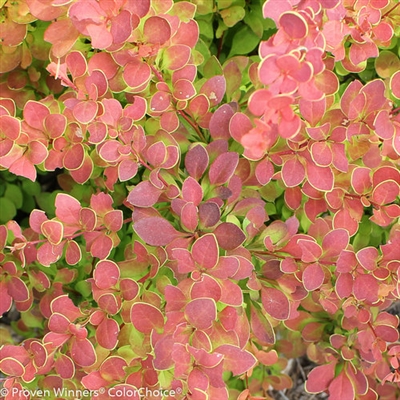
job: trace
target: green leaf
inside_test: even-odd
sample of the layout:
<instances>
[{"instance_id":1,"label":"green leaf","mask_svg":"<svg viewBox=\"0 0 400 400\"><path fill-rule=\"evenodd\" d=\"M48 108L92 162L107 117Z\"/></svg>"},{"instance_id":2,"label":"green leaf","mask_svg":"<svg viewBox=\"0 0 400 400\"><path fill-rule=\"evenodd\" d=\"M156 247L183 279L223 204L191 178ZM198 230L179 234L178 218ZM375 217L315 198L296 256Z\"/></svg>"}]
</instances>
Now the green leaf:
<instances>
[{"instance_id":1,"label":"green leaf","mask_svg":"<svg viewBox=\"0 0 400 400\"><path fill-rule=\"evenodd\" d=\"M260 39L252 30L249 26L243 25L235 34L233 38L231 50L228 57L231 57L235 55L241 55L248 54L256 48L259 43Z\"/></svg>"},{"instance_id":2,"label":"green leaf","mask_svg":"<svg viewBox=\"0 0 400 400\"><path fill-rule=\"evenodd\" d=\"M249 26L252 31L261 39L263 35L264 28L263 23L263 19L260 14L253 12L255 11L250 11L250 13L247 13L244 19L245 24Z\"/></svg>"},{"instance_id":3,"label":"green leaf","mask_svg":"<svg viewBox=\"0 0 400 400\"><path fill-rule=\"evenodd\" d=\"M22 182L22 190L27 194L31 196L37 196L39 195L41 191L40 184L37 182L33 182L27 179L25 181L25 178Z\"/></svg>"},{"instance_id":4,"label":"green leaf","mask_svg":"<svg viewBox=\"0 0 400 400\"><path fill-rule=\"evenodd\" d=\"M23 195L20 187L16 185L12 184L7 184L5 194L4 192L4 197L5 197L12 201L17 209L21 208L23 204Z\"/></svg>"},{"instance_id":5,"label":"green leaf","mask_svg":"<svg viewBox=\"0 0 400 400\"><path fill-rule=\"evenodd\" d=\"M0 223L5 223L11 220L16 216L17 212L15 205L10 199L6 197L2 197L1 199L0 197Z\"/></svg>"}]
</instances>

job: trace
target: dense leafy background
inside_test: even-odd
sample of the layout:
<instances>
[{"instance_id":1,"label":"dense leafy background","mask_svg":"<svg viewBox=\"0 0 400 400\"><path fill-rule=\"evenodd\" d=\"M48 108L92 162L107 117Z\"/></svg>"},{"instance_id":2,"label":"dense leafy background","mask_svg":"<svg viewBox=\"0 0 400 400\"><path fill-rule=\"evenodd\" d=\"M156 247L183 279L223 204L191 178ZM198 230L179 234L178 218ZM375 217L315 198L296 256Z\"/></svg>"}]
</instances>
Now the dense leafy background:
<instances>
[{"instance_id":1,"label":"dense leafy background","mask_svg":"<svg viewBox=\"0 0 400 400\"><path fill-rule=\"evenodd\" d=\"M1 5L0 90L0 311L12 324L13 333L0 326L0 366L6 389L28 390L61 388L82 390L151 388L175 390L177 399L270 399L288 392L293 385L289 372L294 359L306 360L313 367L304 388L310 393L328 393L331 400L399 398L399 321L393 310L399 298L400 244L400 117L399 2L392 0L268 0L174 1L170 0L64 0L2 1ZM92 398L109 398L106 393Z\"/></svg>"}]
</instances>

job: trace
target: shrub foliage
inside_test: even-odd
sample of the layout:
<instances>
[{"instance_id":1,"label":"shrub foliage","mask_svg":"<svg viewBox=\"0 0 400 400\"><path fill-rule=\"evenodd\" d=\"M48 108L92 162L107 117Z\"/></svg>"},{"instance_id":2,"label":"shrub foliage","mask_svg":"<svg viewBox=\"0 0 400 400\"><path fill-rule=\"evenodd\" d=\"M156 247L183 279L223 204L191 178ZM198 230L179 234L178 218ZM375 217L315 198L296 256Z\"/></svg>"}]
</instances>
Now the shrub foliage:
<instances>
[{"instance_id":1,"label":"shrub foliage","mask_svg":"<svg viewBox=\"0 0 400 400\"><path fill-rule=\"evenodd\" d=\"M331 400L388 400L400 397L400 347L397 316L387 312L400 299L400 116L399 3L394 0L258 0L175 1L167 0L2 0L1 4L0 87L0 315L15 308L21 315L12 327L24 340L19 343L1 327L0 367L9 399L35 399L34 390L59 389L84 390L148 388L174 391L175 399L271 399L270 388L281 390L292 387L291 378L284 372L289 359L305 355L316 365L307 378L306 390L311 393L328 392ZM109 399L104 390L92 398Z\"/></svg>"}]
</instances>

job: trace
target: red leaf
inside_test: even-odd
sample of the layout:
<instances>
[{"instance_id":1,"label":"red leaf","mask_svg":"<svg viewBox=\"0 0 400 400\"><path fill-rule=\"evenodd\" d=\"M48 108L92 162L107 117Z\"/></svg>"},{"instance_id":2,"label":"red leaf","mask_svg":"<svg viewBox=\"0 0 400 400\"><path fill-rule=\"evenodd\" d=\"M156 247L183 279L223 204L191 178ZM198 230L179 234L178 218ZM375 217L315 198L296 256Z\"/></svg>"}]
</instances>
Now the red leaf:
<instances>
[{"instance_id":1,"label":"red leaf","mask_svg":"<svg viewBox=\"0 0 400 400\"><path fill-rule=\"evenodd\" d=\"M161 217L147 217L149 218L144 218L134 223L134 229L139 236L148 244L152 246L163 246L168 244L178 237L183 235L175 229L168 221Z\"/></svg>"},{"instance_id":2,"label":"red leaf","mask_svg":"<svg viewBox=\"0 0 400 400\"><path fill-rule=\"evenodd\" d=\"M129 87L134 89L136 88L140 88L144 85L150 80L151 76L151 70L150 66L146 63L139 61L139 58L131 59L131 61L124 66L123 77L126 83Z\"/></svg>"},{"instance_id":3,"label":"red leaf","mask_svg":"<svg viewBox=\"0 0 400 400\"><path fill-rule=\"evenodd\" d=\"M0 282L0 314L2 315L10 309L13 302L12 298L8 293L6 283L7 282L4 281Z\"/></svg>"},{"instance_id":4,"label":"red leaf","mask_svg":"<svg viewBox=\"0 0 400 400\"><path fill-rule=\"evenodd\" d=\"M240 246L244 241L246 237L242 230L236 225L232 223L228 222L224 222L217 226L217 227L214 231L214 235L216 236L219 246L226 250L232 250Z\"/></svg>"},{"instance_id":5,"label":"red leaf","mask_svg":"<svg viewBox=\"0 0 400 400\"><path fill-rule=\"evenodd\" d=\"M275 344L275 333L271 324L265 316L258 309L251 305L251 319L250 321L251 325L251 329L253 333L256 337L260 344L266 346Z\"/></svg>"},{"instance_id":6,"label":"red leaf","mask_svg":"<svg viewBox=\"0 0 400 400\"><path fill-rule=\"evenodd\" d=\"M336 229L327 233L324 238L322 242L323 256L324 259L328 259L330 258L339 256L342 251L346 249L349 243L349 236L348 232L344 229Z\"/></svg>"},{"instance_id":7,"label":"red leaf","mask_svg":"<svg viewBox=\"0 0 400 400\"><path fill-rule=\"evenodd\" d=\"M354 279L351 273L341 273L337 279L336 281L335 288L337 294L340 299L346 298L350 296L353 291L353 285Z\"/></svg>"},{"instance_id":8,"label":"red leaf","mask_svg":"<svg viewBox=\"0 0 400 400\"><path fill-rule=\"evenodd\" d=\"M132 14L127 10L120 10L118 14L111 20L111 27L110 32L113 37L113 43L120 44L124 43L128 39L131 34L133 29L139 24L139 19L137 15ZM133 21L137 22L132 26Z\"/></svg>"},{"instance_id":9,"label":"red leaf","mask_svg":"<svg viewBox=\"0 0 400 400\"><path fill-rule=\"evenodd\" d=\"M316 164L323 167L328 166L332 163L333 159L333 156L332 151L328 143L324 142L316 142L311 145L311 155Z\"/></svg>"},{"instance_id":10,"label":"red leaf","mask_svg":"<svg viewBox=\"0 0 400 400\"><path fill-rule=\"evenodd\" d=\"M143 34L145 42L152 44L157 44L161 45L170 39L171 33L171 28L169 24L166 19L156 16L151 16L145 21L143 29Z\"/></svg>"},{"instance_id":11,"label":"red leaf","mask_svg":"<svg viewBox=\"0 0 400 400\"><path fill-rule=\"evenodd\" d=\"M164 317L160 310L154 306L150 304L142 302L138 302L133 304L130 313L130 318L132 323L138 331L147 334L151 333L154 329L159 334L164 326Z\"/></svg>"},{"instance_id":12,"label":"red leaf","mask_svg":"<svg viewBox=\"0 0 400 400\"><path fill-rule=\"evenodd\" d=\"M379 204L377 205L382 205L391 203L396 200L399 195L399 184L392 180L388 180L378 184L374 189L372 194L372 198L371 198L373 202Z\"/></svg>"},{"instance_id":13,"label":"red leaf","mask_svg":"<svg viewBox=\"0 0 400 400\"><path fill-rule=\"evenodd\" d=\"M73 339L70 350L71 354L71 357L76 364L83 367L87 367L91 366L96 363L97 357L94 348L91 342L87 339L77 340L79 339Z\"/></svg>"},{"instance_id":14,"label":"red leaf","mask_svg":"<svg viewBox=\"0 0 400 400\"><path fill-rule=\"evenodd\" d=\"M243 302L243 293L241 288L235 283L228 279L218 281L221 287L221 295L220 302L227 304L234 307L241 306Z\"/></svg>"},{"instance_id":15,"label":"red leaf","mask_svg":"<svg viewBox=\"0 0 400 400\"><path fill-rule=\"evenodd\" d=\"M116 346L118 342L118 336L120 328L117 322L113 319L105 318L99 325L96 330L96 339L99 344L104 348L109 350L113 350Z\"/></svg>"},{"instance_id":16,"label":"red leaf","mask_svg":"<svg viewBox=\"0 0 400 400\"><path fill-rule=\"evenodd\" d=\"M67 356L64 354L59 354L59 355L54 364L54 366L55 370L60 377L64 379L72 379L75 373L75 365L71 358Z\"/></svg>"},{"instance_id":17,"label":"red leaf","mask_svg":"<svg viewBox=\"0 0 400 400\"><path fill-rule=\"evenodd\" d=\"M199 93L204 93L210 101L211 106L216 106L221 102L226 90L226 81L223 75L217 75L212 77L205 82L201 88Z\"/></svg>"},{"instance_id":18,"label":"red leaf","mask_svg":"<svg viewBox=\"0 0 400 400\"><path fill-rule=\"evenodd\" d=\"M210 133L213 139L226 139L226 140L230 139L230 134L229 127L230 121L234 114L232 107L228 104L224 104L215 111L211 118L209 123L209 127Z\"/></svg>"},{"instance_id":19,"label":"red leaf","mask_svg":"<svg viewBox=\"0 0 400 400\"><path fill-rule=\"evenodd\" d=\"M175 342L172 335L168 335L157 341L154 347L155 358L153 362L154 366L157 370L166 370L171 368L175 364L171 356L172 349Z\"/></svg>"},{"instance_id":20,"label":"red leaf","mask_svg":"<svg viewBox=\"0 0 400 400\"><path fill-rule=\"evenodd\" d=\"M286 187L295 187L299 185L304 180L305 176L305 169L303 165L297 157L289 159L285 162L282 168L282 178Z\"/></svg>"},{"instance_id":21,"label":"red leaf","mask_svg":"<svg viewBox=\"0 0 400 400\"><path fill-rule=\"evenodd\" d=\"M400 99L400 71L398 71L394 74L393 74L390 80L390 84L391 92L397 99Z\"/></svg>"},{"instance_id":22,"label":"red leaf","mask_svg":"<svg viewBox=\"0 0 400 400\"><path fill-rule=\"evenodd\" d=\"M229 344L225 344L218 347L213 351L224 355L223 366L225 370L229 370L235 375L241 375L248 371L255 366L257 361L253 354L252 354L246 350L243 350L238 347Z\"/></svg>"},{"instance_id":23,"label":"red leaf","mask_svg":"<svg viewBox=\"0 0 400 400\"><path fill-rule=\"evenodd\" d=\"M209 172L210 183L213 185L220 185L228 182L233 175L239 162L239 158L238 153L234 152L227 152L229 153L224 153L218 156L211 166Z\"/></svg>"},{"instance_id":24,"label":"red leaf","mask_svg":"<svg viewBox=\"0 0 400 400\"><path fill-rule=\"evenodd\" d=\"M201 145L197 145L190 149L186 155L185 162L185 166L190 176L197 180L201 178L208 166L209 161L209 157L207 152L205 148Z\"/></svg>"},{"instance_id":25,"label":"red leaf","mask_svg":"<svg viewBox=\"0 0 400 400\"><path fill-rule=\"evenodd\" d=\"M302 252L301 259L304 262L311 263L316 261L320 258L322 254L322 250L320 246L315 242L311 240L299 239L297 243L301 249Z\"/></svg>"},{"instance_id":26,"label":"red leaf","mask_svg":"<svg viewBox=\"0 0 400 400\"><path fill-rule=\"evenodd\" d=\"M194 261L198 264L203 268L211 269L211 268L215 267L218 262L219 257L219 253L216 238L213 234L205 234L196 240L192 247L191 251Z\"/></svg>"},{"instance_id":27,"label":"red leaf","mask_svg":"<svg viewBox=\"0 0 400 400\"><path fill-rule=\"evenodd\" d=\"M12 141L16 140L20 136L21 130L21 122L17 119L11 116L7 115L1 115L0 118L0 130L2 133L3 138L4 136Z\"/></svg>"},{"instance_id":28,"label":"red leaf","mask_svg":"<svg viewBox=\"0 0 400 400\"><path fill-rule=\"evenodd\" d=\"M60 244L63 238L63 225L61 222L54 220L46 220L48 221L44 221L41 225L41 231L42 233L48 240L52 245L56 245Z\"/></svg>"},{"instance_id":29,"label":"red leaf","mask_svg":"<svg viewBox=\"0 0 400 400\"><path fill-rule=\"evenodd\" d=\"M14 300L15 301L21 302L25 301L29 299L29 291L26 285L20 278L14 276L8 281L7 285L8 293Z\"/></svg>"},{"instance_id":30,"label":"red leaf","mask_svg":"<svg viewBox=\"0 0 400 400\"><path fill-rule=\"evenodd\" d=\"M372 303L376 302L378 299L379 285L379 281L377 281L375 277L371 275L358 275L355 279L353 287L353 293L356 299L360 301L365 300Z\"/></svg>"},{"instance_id":31,"label":"red leaf","mask_svg":"<svg viewBox=\"0 0 400 400\"><path fill-rule=\"evenodd\" d=\"M356 257L361 266L368 271L372 271L377 267L377 263L379 255L379 254L378 250L374 247L366 247L356 252Z\"/></svg>"},{"instance_id":32,"label":"red leaf","mask_svg":"<svg viewBox=\"0 0 400 400\"><path fill-rule=\"evenodd\" d=\"M355 397L355 390L351 381L343 370L337 377L332 380L328 387L331 400L353 400Z\"/></svg>"},{"instance_id":33,"label":"red leaf","mask_svg":"<svg viewBox=\"0 0 400 400\"><path fill-rule=\"evenodd\" d=\"M66 295L62 295L52 300L51 305L50 305L52 313L59 313L65 316L68 320L72 322L83 316L79 308L75 306L71 299Z\"/></svg>"},{"instance_id":34,"label":"red leaf","mask_svg":"<svg viewBox=\"0 0 400 400\"><path fill-rule=\"evenodd\" d=\"M256 177L259 183L264 186L270 182L274 173L274 167L270 160L266 159L264 159L257 163L256 169L255 172Z\"/></svg>"},{"instance_id":35,"label":"red leaf","mask_svg":"<svg viewBox=\"0 0 400 400\"><path fill-rule=\"evenodd\" d=\"M102 289L107 289L112 287L116 285L119 280L120 276L120 271L118 265L114 262L110 260L103 260L98 262L95 268L93 275L96 286Z\"/></svg>"},{"instance_id":36,"label":"red leaf","mask_svg":"<svg viewBox=\"0 0 400 400\"><path fill-rule=\"evenodd\" d=\"M221 296L221 287L214 278L208 275L203 274L201 278L194 283L191 289L190 295L192 299L201 298L210 298L216 301L216 302L220 300Z\"/></svg>"},{"instance_id":37,"label":"red leaf","mask_svg":"<svg viewBox=\"0 0 400 400\"><path fill-rule=\"evenodd\" d=\"M182 186L182 196L184 200L188 202L192 202L195 206L198 206L202 200L203 196L203 191L201 186L194 178L190 177L188 177L184 182Z\"/></svg>"},{"instance_id":38,"label":"red leaf","mask_svg":"<svg viewBox=\"0 0 400 400\"><path fill-rule=\"evenodd\" d=\"M93 257L96 257L102 260L108 257L113 247L113 242L111 238L105 233L102 232L94 239L90 247L90 252Z\"/></svg>"},{"instance_id":39,"label":"red leaf","mask_svg":"<svg viewBox=\"0 0 400 400\"><path fill-rule=\"evenodd\" d=\"M142 207L150 207L154 205L158 200L163 190L155 187L152 183L146 180L139 183L129 194L127 198L128 202L135 206Z\"/></svg>"},{"instance_id":40,"label":"red leaf","mask_svg":"<svg viewBox=\"0 0 400 400\"><path fill-rule=\"evenodd\" d=\"M266 312L274 318L280 320L284 320L288 319L290 311L290 307L288 298L278 289L275 288L263 287L261 293L262 303Z\"/></svg>"},{"instance_id":41,"label":"red leaf","mask_svg":"<svg viewBox=\"0 0 400 400\"><path fill-rule=\"evenodd\" d=\"M216 318L217 314L216 304L215 301L209 298L199 298L191 301L186 305L185 310L185 316L188 322L194 327L198 329L203 330L207 329L211 327L213 322Z\"/></svg>"},{"instance_id":42,"label":"red leaf","mask_svg":"<svg viewBox=\"0 0 400 400\"><path fill-rule=\"evenodd\" d=\"M203 203L199 205L199 219L201 224L206 228L211 227L218 223L220 219L220 210L217 204L213 202L206 202L208 203Z\"/></svg>"},{"instance_id":43,"label":"red leaf","mask_svg":"<svg viewBox=\"0 0 400 400\"><path fill-rule=\"evenodd\" d=\"M0 370L5 374L10 376L17 377L23 376L25 372L25 368L22 363L10 357L6 357L0 360Z\"/></svg>"},{"instance_id":44,"label":"red leaf","mask_svg":"<svg viewBox=\"0 0 400 400\"><path fill-rule=\"evenodd\" d=\"M190 202L185 204L181 211L181 220L182 226L188 230L190 232L194 232L197 226L199 221L197 207L192 203Z\"/></svg>"},{"instance_id":45,"label":"red leaf","mask_svg":"<svg viewBox=\"0 0 400 400\"><path fill-rule=\"evenodd\" d=\"M335 369L336 363L332 362L332 363L315 367L311 371L308 376L305 386L306 391L309 393L319 393L325 391L334 378L335 376Z\"/></svg>"},{"instance_id":46,"label":"red leaf","mask_svg":"<svg viewBox=\"0 0 400 400\"><path fill-rule=\"evenodd\" d=\"M319 288L323 284L325 276L325 274L321 266L317 263L314 263L307 266L304 271L303 274L302 278L305 289L309 291L313 291Z\"/></svg>"},{"instance_id":47,"label":"red leaf","mask_svg":"<svg viewBox=\"0 0 400 400\"><path fill-rule=\"evenodd\" d=\"M103 218L104 226L110 231L117 232L122 228L123 222L123 214L121 210L112 210L105 214Z\"/></svg>"},{"instance_id":48,"label":"red leaf","mask_svg":"<svg viewBox=\"0 0 400 400\"><path fill-rule=\"evenodd\" d=\"M330 167L320 167L311 162L307 162L307 173L308 183L316 189L321 191L325 191L329 192L333 189L334 181L334 176L332 171Z\"/></svg>"}]
</instances>

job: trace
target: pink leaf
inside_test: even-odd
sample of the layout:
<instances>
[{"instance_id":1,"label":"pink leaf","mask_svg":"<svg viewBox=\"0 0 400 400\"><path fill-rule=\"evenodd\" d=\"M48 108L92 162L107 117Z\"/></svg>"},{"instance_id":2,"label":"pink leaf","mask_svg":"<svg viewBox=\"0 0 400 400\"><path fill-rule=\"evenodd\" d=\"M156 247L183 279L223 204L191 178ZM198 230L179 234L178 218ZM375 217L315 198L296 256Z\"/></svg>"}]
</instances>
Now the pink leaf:
<instances>
[{"instance_id":1,"label":"pink leaf","mask_svg":"<svg viewBox=\"0 0 400 400\"><path fill-rule=\"evenodd\" d=\"M186 306L185 311L185 315L189 323L194 327L201 330L207 329L211 327L213 322L216 318L217 313L215 301L209 298L200 298L190 301Z\"/></svg>"},{"instance_id":2,"label":"pink leaf","mask_svg":"<svg viewBox=\"0 0 400 400\"><path fill-rule=\"evenodd\" d=\"M147 181L142 181L130 192L127 198L128 202L135 206L142 207L150 207L154 205L158 200L163 190L155 187L151 182Z\"/></svg>"},{"instance_id":3,"label":"pink leaf","mask_svg":"<svg viewBox=\"0 0 400 400\"><path fill-rule=\"evenodd\" d=\"M182 186L182 196L185 201L190 202L197 206L199 205L203 197L203 192L202 188L198 182L193 178L192 177L188 177L184 182Z\"/></svg>"},{"instance_id":4,"label":"pink leaf","mask_svg":"<svg viewBox=\"0 0 400 400\"><path fill-rule=\"evenodd\" d=\"M166 19L156 16L151 16L145 21L143 29L143 33L145 41L152 44L157 44L161 45L170 39L171 33L171 28L169 24Z\"/></svg>"},{"instance_id":5,"label":"pink leaf","mask_svg":"<svg viewBox=\"0 0 400 400\"><path fill-rule=\"evenodd\" d=\"M355 390L353 385L348 376L346 375L344 369L338 376L331 381L328 388L329 390L330 398L333 400L353 400L355 396Z\"/></svg>"},{"instance_id":6,"label":"pink leaf","mask_svg":"<svg viewBox=\"0 0 400 400\"><path fill-rule=\"evenodd\" d=\"M284 182L287 187L295 187L299 185L304 180L305 176L305 169L303 165L297 157L289 159L285 162L282 168L282 178Z\"/></svg>"},{"instance_id":7,"label":"pink leaf","mask_svg":"<svg viewBox=\"0 0 400 400\"><path fill-rule=\"evenodd\" d=\"M72 341L70 351L71 357L76 364L83 367L88 367L93 365L96 361L97 357L92 344L88 339L76 339Z\"/></svg>"},{"instance_id":8,"label":"pink leaf","mask_svg":"<svg viewBox=\"0 0 400 400\"><path fill-rule=\"evenodd\" d=\"M288 319L290 311L290 307L288 299L281 291L275 288L263 287L261 293L262 303L266 312L274 318L280 320L284 320Z\"/></svg>"},{"instance_id":9,"label":"pink leaf","mask_svg":"<svg viewBox=\"0 0 400 400\"><path fill-rule=\"evenodd\" d=\"M75 367L74 363L71 358L63 354L60 354L54 364L54 366L55 370L60 377L64 379L72 379L75 373Z\"/></svg>"},{"instance_id":10,"label":"pink leaf","mask_svg":"<svg viewBox=\"0 0 400 400\"><path fill-rule=\"evenodd\" d=\"M210 101L211 106L216 106L221 102L226 90L226 82L224 76L216 75L206 81L200 90L200 93L204 93Z\"/></svg>"},{"instance_id":11,"label":"pink leaf","mask_svg":"<svg viewBox=\"0 0 400 400\"><path fill-rule=\"evenodd\" d=\"M63 225L61 222L54 220L45 220L41 225L41 231L42 233L48 240L52 245L56 245L60 244L63 238L64 231L63 229Z\"/></svg>"},{"instance_id":12,"label":"pink leaf","mask_svg":"<svg viewBox=\"0 0 400 400\"><path fill-rule=\"evenodd\" d=\"M123 72L123 77L128 86L132 88L138 88L150 81L151 75L151 70L148 64L141 61L137 58L135 58L131 61L125 65Z\"/></svg>"},{"instance_id":13,"label":"pink leaf","mask_svg":"<svg viewBox=\"0 0 400 400\"><path fill-rule=\"evenodd\" d=\"M230 134L229 127L230 121L234 114L232 107L228 104L224 104L215 111L211 118L209 123L209 127L210 133L213 139L230 139Z\"/></svg>"},{"instance_id":14,"label":"pink leaf","mask_svg":"<svg viewBox=\"0 0 400 400\"><path fill-rule=\"evenodd\" d=\"M197 180L201 177L207 168L209 161L209 157L207 152L204 147L200 145L196 145L196 146L190 149L186 155L185 162L185 166L190 176Z\"/></svg>"},{"instance_id":15,"label":"pink leaf","mask_svg":"<svg viewBox=\"0 0 400 400\"><path fill-rule=\"evenodd\" d=\"M138 331L147 334L151 333L154 330L160 332L164 325L164 318L160 310L154 306L150 304L141 302L133 303L130 313L130 318L132 323Z\"/></svg>"},{"instance_id":16,"label":"pink leaf","mask_svg":"<svg viewBox=\"0 0 400 400\"><path fill-rule=\"evenodd\" d=\"M139 236L148 244L154 246L163 246L168 244L177 238L181 236L181 233L176 230L168 221L161 217L148 217L140 220L134 223L134 229Z\"/></svg>"},{"instance_id":17,"label":"pink leaf","mask_svg":"<svg viewBox=\"0 0 400 400\"><path fill-rule=\"evenodd\" d=\"M100 259L104 259L108 257L113 247L113 242L111 238L106 234L102 233L96 237L93 241L90 247L90 252L93 257L96 257Z\"/></svg>"},{"instance_id":18,"label":"pink leaf","mask_svg":"<svg viewBox=\"0 0 400 400\"><path fill-rule=\"evenodd\" d=\"M218 247L217 243L216 238L213 234L205 234L196 240L192 247L192 256L195 262L203 268L211 269L217 264L219 256L218 251Z\"/></svg>"},{"instance_id":19,"label":"pink leaf","mask_svg":"<svg viewBox=\"0 0 400 400\"><path fill-rule=\"evenodd\" d=\"M393 180L390 180L379 183L374 189L372 195L372 201L378 204L378 205L382 205L391 203L396 200L399 195L399 184Z\"/></svg>"},{"instance_id":20,"label":"pink leaf","mask_svg":"<svg viewBox=\"0 0 400 400\"><path fill-rule=\"evenodd\" d=\"M108 318L105 318L99 325L96 330L96 340L102 347L106 349L111 350L115 348L118 342L118 336L120 328L116 320Z\"/></svg>"},{"instance_id":21,"label":"pink leaf","mask_svg":"<svg viewBox=\"0 0 400 400\"><path fill-rule=\"evenodd\" d=\"M323 253L323 258L326 259L339 256L342 251L346 249L346 248L349 243L349 235L347 230L341 229L336 229L327 233L322 242L322 246L324 254Z\"/></svg>"},{"instance_id":22,"label":"pink leaf","mask_svg":"<svg viewBox=\"0 0 400 400\"><path fill-rule=\"evenodd\" d=\"M308 26L306 20L299 14L294 12L288 11L281 15L279 20L279 24L283 29L290 39L301 39L307 36L308 32Z\"/></svg>"},{"instance_id":23,"label":"pink leaf","mask_svg":"<svg viewBox=\"0 0 400 400\"><path fill-rule=\"evenodd\" d=\"M121 210L112 210L110 211L104 215L103 219L104 225L108 230L113 232L117 232L122 228L123 222L123 214Z\"/></svg>"},{"instance_id":24,"label":"pink leaf","mask_svg":"<svg viewBox=\"0 0 400 400\"><path fill-rule=\"evenodd\" d=\"M309 265L304 269L303 276L302 278L304 286L307 291L313 291L319 288L323 283L325 278L325 274L321 266L317 263L314 263Z\"/></svg>"},{"instance_id":25,"label":"pink leaf","mask_svg":"<svg viewBox=\"0 0 400 400\"><path fill-rule=\"evenodd\" d=\"M65 258L68 265L75 265L80 261L82 257L82 253L80 248L78 244L73 240L68 240L66 245L65 248L66 249Z\"/></svg>"},{"instance_id":26,"label":"pink leaf","mask_svg":"<svg viewBox=\"0 0 400 400\"><path fill-rule=\"evenodd\" d=\"M43 124L45 119L50 113L49 108L43 104L35 101L28 101L25 105L23 113L25 121L32 127L38 130L43 131Z\"/></svg>"},{"instance_id":27,"label":"pink leaf","mask_svg":"<svg viewBox=\"0 0 400 400\"><path fill-rule=\"evenodd\" d=\"M229 370L235 375L241 375L248 371L255 366L257 361L253 354L252 354L246 350L243 350L238 347L234 346L230 344L225 344L218 347L213 351L224 355L224 359L223 364L224 370Z\"/></svg>"},{"instance_id":28,"label":"pink leaf","mask_svg":"<svg viewBox=\"0 0 400 400\"><path fill-rule=\"evenodd\" d=\"M7 284L8 294L16 301L22 302L28 300L29 298L29 293L28 289L26 285L20 278L16 277L13 276L8 282Z\"/></svg>"},{"instance_id":29,"label":"pink leaf","mask_svg":"<svg viewBox=\"0 0 400 400\"><path fill-rule=\"evenodd\" d=\"M271 345L275 344L275 333L271 324L267 318L263 314L263 313L252 305L251 308L251 329L253 333L256 337L260 344L265 345Z\"/></svg>"},{"instance_id":30,"label":"pink leaf","mask_svg":"<svg viewBox=\"0 0 400 400\"><path fill-rule=\"evenodd\" d=\"M234 152L228 152L222 154L218 156L211 166L209 171L210 183L213 185L220 185L228 182L233 175L239 162L238 153Z\"/></svg>"},{"instance_id":31,"label":"pink leaf","mask_svg":"<svg viewBox=\"0 0 400 400\"><path fill-rule=\"evenodd\" d=\"M94 280L97 286L101 289L107 289L112 287L116 285L120 277L120 271L118 265L114 262L110 260L103 260L98 262L96 266L93 274Z\"/></svg>"},{"instance_id":32,"label":"pink leaf","mask_svg":"<svg viewBox=\"0 0 400 400\"><path fill-rule=\"evenodd\" d=\"M307 393L319 393L325 391L334 378L335 376L335 369L336 363L333 362L329 364L318 366L313 368L309 374L305 386Z\"/></svg>"}]
</instances>

